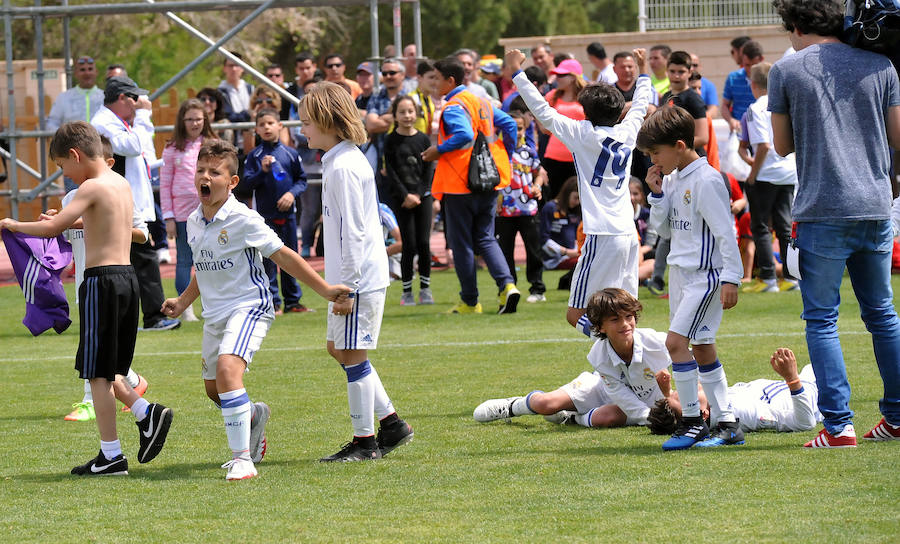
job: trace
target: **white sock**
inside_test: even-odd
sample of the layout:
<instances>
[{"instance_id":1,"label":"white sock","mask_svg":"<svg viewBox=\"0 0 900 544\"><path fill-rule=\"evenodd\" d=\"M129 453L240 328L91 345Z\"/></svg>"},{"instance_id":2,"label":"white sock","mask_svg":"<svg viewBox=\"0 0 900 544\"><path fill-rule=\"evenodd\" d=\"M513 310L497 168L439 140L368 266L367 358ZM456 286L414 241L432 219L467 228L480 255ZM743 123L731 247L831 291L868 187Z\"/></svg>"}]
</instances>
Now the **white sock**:
<instances>
[{"instance_id":1,"label":"white sock","mask_svg":"<svg viewBox=\"0 0 900 544\"><path fill-rule=\"evenodd\" d=\"M133 388L137 387L139 383L140 379L139 375L134 371L130 367L125 377L126 382Z\"/></svg>"},{"instance_id":2,"label":"white sock","mask_svg":"<svg viewBox=\"0 0 900 544\"><path fill-rule=\"evenodd\" d=\"M532 395L536 393L543 393L543 391L536 391L531 392L524 397L520 398L513 402L511 410L513 416L530 415L534 415L537 413L531 409L528 403Z\"/></svg>"},{"instance_id":3,"label":"white sock","mask_svg":"<svg viewBox=\"0 0 900 544\"><path fill-rule=\"evenodd\" d=\"M716 361L708 365L699 366L699 381L703 386L709 402L711 426L721 421L722 422L735 422L735 417L732 410L732 406L727 394L727 381L724 369L717 358Z\"/></svg>"},{"instance_id":4,"label":"white sock","mask_svg":"<svg viewBox=\"0 0 900 544\"><path fill-rule=\"evenodd\" d=\"M111 460L118 456L122 454L121 445L120 447L120 442L118 439L113 441L107 442L101 440L101 451L103 455L107 460Z\"/></svg>"},{"instance_id":5,"label":"white sock","mask_svg":"<svg viewBox=\"0 0 900 544\"><path fill-rule=\"evenodd\" d=\"M395 412L393 405L386 391L374 366L370 364L371 373L362 379L367 380L371 380L373 384L374 400L374 415L379 420Z\"/></svg>"},{"instance_id":6,"label":"white sock","mask_svg":"<svg viewBox=\"0 0 900 544\"><path fill-rule=\"evenodd\" d=\"M137 421L140 422L144 420L147 415L148 408L150 403L145 399L140 396L137 400L130 408Z\"/></svg>"},{"instance_id":7,"label":"white sock","mask_svg":"<svg viewBox=\"0 0 900 544\"><path fill-rule=\"evenodd\" d=\"M368 360L358 364L342 367L347 375L348 400L351 420L355 436L362 437L374 435L374 384L371 379L367 379L371 374L371 366Z\"/></svg>"},{"instance_id":8,"label":"white sock","mask_svg":"<svg viewBox=\"0 0 900 544\"><path fill-rule=\"evenodd\" d=\"M575 328L590 338L592 334L591 331L591 323L586 314L583 314L578 320Z\"/></svg>"},{"instance_id":9,"label":"white sock","mask_svg":"<svg viewBox=\"0 0 900 544\"><path fill-rule=\"evenodd\" d=\"M673 361L673 376L682 406L682 413L683 417L700 417L700 410L698 390L698 366L695 360L685 362L677 363Z\"/></svg>"},{"instance_id":10,"label":"white sock","mask_svg":"<svg viewBox=\"0 0 900 544\"><path fill-rule=\"evenodd\" d=\"M575 422L582 426L587 427L591 427L591 419L592 415L596 408L589 410L589 412L581 414L581 413L575 415Z\"/></svg>"},{"instance_id":11,"label":"white sock","mask_svg":"<svg viewBox=\"0 0 900 544\"><path fill-rule=\"evenodd\" d=\"M250 437L251 404L245 388L226 392L219 395L221 409L224 420L228 444L232 452L234 458L250 459L249 447Z\"/></svg>"},{"instance_id":12,"label":"white sock","mask_svg":"<svg viewBox=\"0 0 900 544\"><path fill-rule=\"evenodd\" d=\"M92 396L92 392L89 380L84 380L84 394L82 402L87 403L93 403Z\"/></svg>"}]
</instances>

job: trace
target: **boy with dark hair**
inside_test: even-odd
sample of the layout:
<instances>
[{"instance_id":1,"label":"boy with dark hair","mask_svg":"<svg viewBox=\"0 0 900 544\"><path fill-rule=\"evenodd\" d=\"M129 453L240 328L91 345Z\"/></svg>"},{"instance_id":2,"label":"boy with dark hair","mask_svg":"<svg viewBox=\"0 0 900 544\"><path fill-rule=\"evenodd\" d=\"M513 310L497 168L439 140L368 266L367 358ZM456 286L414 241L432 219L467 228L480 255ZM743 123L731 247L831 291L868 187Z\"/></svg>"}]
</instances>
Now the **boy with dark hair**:
<instances>
[{"instance_id":1,"label":"boy with dark hair","mask_svg":"<svg viewBox=\"0 0 900 544\"><path fill-rule=\"evenodd\" d=\"M663 444L664 451L684 449L694 446L709 447L744 443L744 439L727 397L727 381L716 351L715 334L721 322L723 309L729 309L737 303L737 288L744 272L734 235L728 192L719 173L693 150L694 120L683 108L668 106L659 110L644 123L637 138L637 146L649 155L654 165L648 172L647 182L653 192L648 199L652 207L650 225L672 240L668 258L669 272L670 323L666 346L673 362L674 379L683 399L685 417L673 436ZM701 415L697 394L699 381L703 383L710 398L712 420L718 424L712 435Z\"/></svg>"},{"instance_id":2,"label":"boy with dark hair","mask_svg":"<svg viewBox=\"0 0 900 544\"><path fill-rule=\"evenodd\" d=\"M137 421L140 443L137 459L143 464L156 457L163 447L172 419L172 410L159 404L151 404L139 396L124 379L131 365L136 337L139 308L137 279L129 259L132 236L133 201L128 182L110 169L104 158L99 133L86 122L71 122L60 127L50 144L50 157L79 187L78 194L57 214L39 222L19 222L8 218L0 221L0 228L41 237L56 237L79 218L83 220L85 248L85 278L79 289L81 331L75 367L81 378L90 380L93 400L101 442L100 453L93 459L71 470L74 475L125 475L129 469L116 433L116 397L130 408Z\"/></svg>"},{"instance_id":3,"label":"boy with dark hair","mask_svg":"<svg viewBox=\"0 0 900 544\"><path fill-rule=\"evenodd\" d=\"M179 315L201 295L202 299L204 323L201 364L206 394L221 410L232 459L222 466L228 469L226 477L229 481L247 479L257 476L256 465L266 452L265 426L271 410L264 402L251 403L242 379L274 318L272 298L266 287L262 259L264 254L284 270L303 281L327 300L345 299L349 289L342 285L329 285L293 250L287 247L264 222L261 216L238 201L231 193L239 181L237 151L229 142L213 139L204 142L198 154L195 182L201 204L190 215L187 223L188 235L195 260L196 274L180 297L167 299L161 310L169 315Z\"/></svg>"},{"instance_id":4,"label":"boy with dark hair","mask_svg":"<svg viewBox=\"0 0 900 544\"><path fill-rule=\"evenodd\" d=\"M587 120L577 121L560 114L550 106L520 69L524 55L516 48L506 54L506 63L515 74L514 80L523 98L537 120L572 151L575 161L586 241L575 268L566 318L573 327L590 337L590 322L584 313L589 295L606 287L621 287L636 297L638 282L638 243L627 181L629 174L635 140L653 91L645 69L645 51L639 48L633 52L641 73L631 108L621 123L617 124L625 100L613 86L602 84L589 85L577 96Z\"/></svg>"},{"instance_id":5,"label":"boy with dark hair","mask_svg":"<svg viewBox=\"0 0 900 544\"><path fill-rule=\"evenodd\" d=\"M296 214L296 201L307 188L306 178L297 150L282 144L279 137L282 127L278 111L265 107L256 114L256 132L262 141L246 158L244 169L244 181L248 190L252 190L256 199L256 209L287 247L294 251L298 249ZM310 311L301 302L302 290L293 276L282 269L280 273L285 313ZM281 298L278 293L278 267L267 257L264 262L276 315L281 315Z\"/></svg>"},{"instance_id":6,"label":"boy with dark hair","mask_svg":"<svg viewBox=\"0 0 900 544\"><path fill-rule=\"evenodd\" d=\"M678 106L689 112L694 120L694 149L701 156L706 156L705 147L711 135L709 134L706 115L706 106L701 97L695 92L690 92L691 59L690 54L684 51L675 51L669 55L667 63L667 73L670 84L669 91L663 95L661 103L670 106Z\"/></svg>"}]
</instances>

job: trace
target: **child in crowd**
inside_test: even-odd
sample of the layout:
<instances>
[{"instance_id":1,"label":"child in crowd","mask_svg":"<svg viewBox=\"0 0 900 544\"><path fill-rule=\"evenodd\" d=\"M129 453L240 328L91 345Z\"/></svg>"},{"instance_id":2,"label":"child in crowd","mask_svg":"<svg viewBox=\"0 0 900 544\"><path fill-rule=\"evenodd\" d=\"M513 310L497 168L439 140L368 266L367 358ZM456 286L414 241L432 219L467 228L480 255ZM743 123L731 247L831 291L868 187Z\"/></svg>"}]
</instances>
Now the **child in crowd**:
<instances>
[{"instance_id":1,"label":"child in crowd","mask_svg":"<svg viewBox=\"0 0 900 544\"><path fill-rule=\"evenodd\" d=\"M256 113L256 133L263 142L248 154L245 162L243 182L248 190L252 190L256 199L256 209L288 248L296 252L298 248L295 201L306 189L306 177L296 150L283 144L279 139L282 126L276 109L265 108ZM284 312L308 312L308 308L299 302L303 292L292 275L282 269L281 273L281 289L284 296ZM270 259L264 259L265 269L268 278L276 315L281 315L281 298L278 291L278 269Z\"/></svg>"},{"instance_id":2,"label":"child in crowd","mask_svg":"<svg viewBox=\"0 0 900 544\"><path fill-rule=\"evenodd\" d=\"M139 305L137 277L130 263L130 252L133 235L133 199L128 182L110 169L104 157L100 137L96 129L87 123L78 121L65 124L58 129L50 145L50 156L63 172L79 186L78 194L58 214L36 222L20 222L7 218L0 221L0 228L41 237L55 237L81 218L83 223L85 251L84 261L84 279L79 288L80 339L75 366L81 378L90 380L95 411L101 442L99 455L86 463L72 469L73 474L90 476L127 474L129 469L116 433L115 398L129 406L137 421L139 437L138 461L144 464L156 457L164 445L172 419L172 410L160 404L151 404L137 394L124 378L130 368L136 339Z\"/></svg>"},{"instance_id":3,"label":"child in crowd","mask_svg":"<svg viewBox=\"0 0 900 544\"><path fill-rule=\"evenodd\" d=\"M307 177L308 185L306 190L301 194L300 201L299 223L301 235L301 256L309 259L315 247L317 256L322 257L321 240L316 240L317 227L321 225L321 202L322 188L321 184L322 174L321 151L309 147L306 139L301 132L301 127L297 126L291 129L291 135ZM320 78L314 78L303 83L303 91L304 95L309 86L321 80ZM290 119L299 120L296 107L292 104L290 108Z\"/></svg>"},{"instance_id":4,"label":"child in crowd","mask_svg":"<svg viewBox=\"0 0 900 544\"><path fill-rule=\"evenodd\" d=\"M565 182L556 197L545 204L540 213L540 231L543 266L548 270L561 269L570 270L575 267L580 253L577 242L577 231L582 222L581 204L578 192L577 179L572 177Z\"/></svg>"},{"instance_id":5,"label":"child in crowd","mask_svg":"<svg viewBox=\"0 0 900 544\"><path fill-rule=\"evenodd\" d=\"M566 318L568 322L589 337L591 324L585 316L586 303L590 294L606 287L621 287L636 297L638 286L638 243L627 184L631 163L631 152L653 91L646 69L646 53L642 48L633 51L640 73L631 107L621 123L616 124L624 106L624 98L613 86L602 84L591 85L582 90L577 97L588 120L576 121L554 111L520 69L524 55L515 48L506 54L506 61L516 74L514 80L522 97L539 122L571 150L575 160L586 238L584 249L575 268Z\"/></svg>"},{"instance_id":6,"label":"child in crowd","mask_svg":"<svg viewBox=\"0 0 900 544\"><path fill-rule=\"evenodd\" d=\"M514 282L517 282L514 259L516 233L520 235L524 243L526 254L526 277L530 284L527 302L533 303L546 301L545 293L546 289L542 276L543 268L542 259L540 222L538 214L538 205L546 175L540 164L536 149L525 144L525 132L530 120L530 115L517 111L510 111L510 116L516 121L518 142L511 160L511 184L501 189L498 193L497 211L495 219L495 231Z\"/></svg>"},{"instance_id":7,"label":"child in crowd","mask_svg":"<svg viewBox=\"0 0 900 544\"><path fill-rule=\"evenodd\" d=\"M328 352L343 368L347 376L347 387L353 438L335 454L322 458L322 462L372 460L380 458L413 438L413 429L398 416L368 355L368 351L376 348L382 319L386 290L389 283L386 254L381 240L374 172L358 146L368 139L351 96L334 83L322 82L311 87L300 105L299 116L310 147L323 150L323 211L325 246L325 278L331 282L341 282L351 288L351 298L330 303L326 338ZM380 429L375 437L374 416L379 418Z\"/></svg>"},{"instance_id":8,"label":"child in crowd","mask_svg":"<svg viewBox=\"0 0 900 544\"><path fill-rule=\"evenodd\" d=\"M381 224L384 243L388 258L390 279L393 280L401 278L401 256L403 249L403 240L395 214L387 204L379 202L379 219Z\"/></svg>"},{"instance_id":9,"label":"child in crowd","mask_svg":"<svg viewBox=\"0 0 900 544\"><path fill-rule=\"evenodd\" d=\"M201 145L205 139L217 138L210 127L210 120L205 111L203 103L196 99L189 99L182 103L176 117L174 136L166 145L162 153L163 164L160 170L160 195L161 207L166 226L167 236L175 238L177 253L175 285L178 294L183 293L190 281L193 258L186 236L186 223L188 215L200 204L194 183L197 155ZM192 307L188 307L183 314L183 319L188 322L197 320Z\"/></svg>"},{"instance_id":10,"label":"child in crowd","mask_svg":"<svg viewBox=\"0 0 900 544\"><path fill-rule=\"evenodd\" d=\"M85 248L83 222L79 219L64 232L71 245L74 263L76 303L81 303L78 294L84 277L85 263ZM63 418L67 421L88 421L96 419L90 382L87 378L84 382L84 394L81 402L73 404L73 410ZM133 210L132 219L132 243L145 243L149 236L146 224L139 214ZM143 396L149 385L145 378L129 368L124 380L135 390L139 396ZM111 144L105 136L100 136L104 160L111 169L115 161L113 156ZM75 188L64 196L61 203L62 207L68 205L74 198L79 189ZM53 208L41 215L44 220L55 215L59 212ZM129 410L127 406L122 410Z\"/></svg>"},{"instance_id":11,"label":"child in crowd","mask_svg":"<svg viewBox=\"0 0 900 544\"><path fill-rule=\"evenodd\" d=\"M621 288L606 288L590 296L586 313L592 324L592 331L600 337L594 344L587 357L595 372L584 372L575 380L552 392L533 391L526 396L488 400L477 407L473 415L476 421L484 422L531 414L555 415L562 411L568 412L547 420L559 422L565 417L584 427L619 427L629 425L646 425L651 408L664 396L657 382L657 375L665 370L671 362L665 343L666 334L649 329L637 329L636 324L643 305L633 296Z\"/></svg>"},{"instance_id":12,"label":"child in crowd","mask_svg":"<svg viewBox=\"0 0 900 544\"><path fill-rule=\"evenodd\" d=\"M431 180L433 173L433 163L422 161L421 153L431 145L429 137L415 127L420 117L420 109L410 95L401 95L393 100L391 112L395 121L395 129L385 137L385 160L386 180L399 206L395 213L403 245L400 265L402 285L401 305L416 305L416 300L413 294L413 260L418 256L419 287L419 304L433 304L434 300L430 287L431 255L430 244L433 198L431 194Z\"/></svg>"},{"instance_id":13,"label":"child in crowd","mask_svg":"<svg viewBox=\"0 0 900 544\"><path fill-rule=\"evenodd\" d=\"M417 69L417 84L416 89L409 94L418 108L418 114L414 126L416 130L428 136L430 141L439 111L436 111L436 107L435 102L432 96L436 91L436 87L437 73L432 62L426 60L418 62ZM436 143L436 133L434 136Z\"/></svg>"},{"instance_id":14,"label":"child in crowd","mask_svg":"<svg viewBox=\"0 0 900 544\"><path fill-rule=\"evenodd\" d=\"M655 230L649 228L648 224L650 209L646 201L642 181L632 175L629 185L632 203L634 210L634 221L640 243L639 256L639 280L642 285L652 276L655 262L654 256L656 242L658 238Z\"/></svg>"},{"instance_id":15,"label":"child in crowd","mask_svg":"<svg viewBox=\"0 0 900 544\"><path fill-rule=\"evenodd\" d=\"M752 211L751 230L756 248L756 259L759 269L758 282L747 287L747 291L768 293L798 289L798 282L784 268L782 284L777 283L775 260L772 249L772 238L769 226L770 220L774 229L783 262L791 236L791 206L797 181L797 170L794 153L782 158L774 150L771 114L767 109L768 105L767 84L771 63L763 62L753 66L750 71L750 87L756 100L746 111L748 138L753 150L753 163L746 181Z\"/></svg>"},{"instance_id":16,"label":"child in crowd","mask_svg":"<svg viewBox=\"0 0 900 544\"><path fill-rule=\"evenodd\" d=\"M251 403L243 382L243 376L274 319L272 296L266 287L262 256L266 256L285 271L307 284L324 298L334 301L350 292L346 286L328 284L293 250L285 245L258 214L237 201L232 192L238 181L238 153L234 146L222 140L207 140L198 153L195 181L201 205L190 214L187 224L188 238L195 256L195 274L185 291L177 298L166 299L162 309L167 315L178 316L201 295L205 322L202 346L202 375L208 397L221 408L232 459L222 466L228 469L226 480L248 479L258 475L256 465L266 452L265 426L270 414L270 408L263 402Z\"/></svg>"},{"instance_id":17,"label":"child in crowd","mask_svg":"<svg viewBox=\"0 0 900 544\"><path fill-rule=\"evenodd\" d=\"M728 193L720 174L695 152L693 138L694 118L681 107L669 106L660 109L645 122L637 137L637 146L650 156L653 165L648 172L647 182L651 189L651 223L661 235L666 231L672 241L668 261L669 268L670 324L666 344L673 362L674 379L682 398L684 418L672 437L662 445L665 451L685 449L694 446L711 447L744 443L744 438L728 401L726 375L716 353L715 336L722 319L722 310L732 308L737 302L737 290L743 272L734 233ZM701 415L697 394L699 381L703 383L709 397L712 420L719 422L712 435Z\"/></svg>"}]
</instances>

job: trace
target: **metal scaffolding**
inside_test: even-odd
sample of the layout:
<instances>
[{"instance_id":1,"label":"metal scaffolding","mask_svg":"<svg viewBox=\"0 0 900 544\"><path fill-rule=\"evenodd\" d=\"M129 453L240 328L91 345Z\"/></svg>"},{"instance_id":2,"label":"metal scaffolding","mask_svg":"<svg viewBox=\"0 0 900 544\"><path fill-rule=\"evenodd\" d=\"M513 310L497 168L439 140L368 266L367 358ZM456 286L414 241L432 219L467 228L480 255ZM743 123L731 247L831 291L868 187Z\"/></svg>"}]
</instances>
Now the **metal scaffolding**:
<instances>
[{"instance_id":1,"label":"metal scaffolding","mask_svg":"<svg viewBox=\"0 0 900 544\"><path fill-rule=\"evenodd\" d=\"M368 4L370 11L371 55L367 60L380 64L381 60L378 21L378 5L390 3L393 7L394 45L401 52L401 3L413 4L414 41L418 53L422 51L421 19L420 2L416 0L288 0L182 0L163 2L152 0L130 3L68 5L68 0L63 0L60 6L41 6L41 0L34 0L34 6L12 6L12 0L4 0L0 10L4 23L5 54L8 95L8 127L0 136L9 140L9 152L0 148L0 154L11 161L7 164L9 189L0 191L0 197L9 197L12 218L19 219L19 202L27 202L41 196L47 208L47 190L61 175L61 170L47 176L46 138L53 137L53 132L45 130L43 50L44 46L43 21L48 18L63 18L63 53L68 89L72 84L72 73L69 25L72 17L153 13L161 13L208 45L206 50L151 95L150 99L155 99L171 87L212 54L218 53L243 67L245 71L276 91L285 99L297 104L299 100L255 69L223 48L226 42L266 10L274 8L363 5ZM21 131L16 128L16 101L13 62L12 22L19 19L30 19L34 21L39 130ZM197 11L219 11L254 10L250 14L219 39L214 40L178 17L174 12ZM17 141L23 138L39 138L39 172L17 157ZM41 182L25 194L20 193L17 174L19 168ZM235 128L241 125L215 124L216 128Z\"/></svg>"}]
</instances>

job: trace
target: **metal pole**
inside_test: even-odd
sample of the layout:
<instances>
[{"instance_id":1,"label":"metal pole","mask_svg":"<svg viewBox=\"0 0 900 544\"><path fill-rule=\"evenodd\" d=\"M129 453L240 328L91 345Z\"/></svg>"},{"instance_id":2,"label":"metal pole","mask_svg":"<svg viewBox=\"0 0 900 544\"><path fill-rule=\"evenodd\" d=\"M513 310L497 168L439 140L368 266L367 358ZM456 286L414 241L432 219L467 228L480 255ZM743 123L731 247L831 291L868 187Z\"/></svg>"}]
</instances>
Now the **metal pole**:
<instances>
[{"instance_id":1,"label":"metal pole","mask_svg":"<svg viewBox=\"0 0 900 544\"><path fill-rule=\"evenodd\" d=\"M378 26L379 22L378 9L378 0L369 0L370 10L370 20L371 42L371 61L375 64L374 85L376 89L380 83L380 55L379 32Z\"/></svg>"},{"instance_id":2,"label":"metal pole","mask_svg":"<svg viewBox=\"0 0 900 544\"><path fill-rule=\"evenodd\" d=\"M425 58L422 41L421 16L421 8L419 0L413 2L413 18L414 38L414 42L416 46L417 56L421 58Z\"/></svg>"},{"instance_id":3,"label":"metal pole","mask_svg":"<svg viewBox=\"0 0 900 544\"><path fill-rule=\"evenodd\" d=\"M647 11L646 0L639 0L638 4L639 4L638 22L639 26L639 32L643 33L647 31Z\"/></svg>"},{"instance_id":4,"label":"metal pole","mask_svg":"<svg viewBox=\"0 0 900 544\"><path fill-rule=\"evenodd\" d=\"M295 105L299 105L299 99L287 91L282 87L269 79L263 74L239 58L234 55L226 49L219 47L218 52L236 64L244 68L244 70L274 90L281 95L282 99L286 99ZM165 13L167 17L202 41L211 46L215 43L212 39L170 11ZM154 4L156 0L144 0L150 4Z\"/></svg>"},{"instance_id":5,"label":"metal pole","mask_svg":"<svg viewBox=\"0 0 900 544\"><path fill-rule=\"evenodd\" d=\"M215 52L218 48L229 40L254 20L273 4L277 0L268 0L230 30L221 38L185 67L153 93L149 97L151 101L154 100L166 91L207 58Z\"/></svg>"},{"instance_id":6,"label":"metal pole","mask_svg":"<svg viewBox=\"0 0 900 544\"><path fill-rule=\"evenodd\" d=\"M402 23L401 0L394 0L393 5L393 33L395 49L395 57L402 57Z\"/></svg>"},{"instance_id":7,"label":"metal pole","mask_svg":"<svg viewBox=\"0 0 900 544\"><path fill-rule=\"evenodd\" d=\"M70 22L71 18L67 16L63 18L63 52L66 83L66 89L72 88L73 76L73 69L71 61ZM68 6L68 0L63 0L62 6Z\"/></svg>"},{"instance_id":8,"label":"metal pole","mask_svg":"<svg viewBox=\"0 0 900 544\"><path fill-rule=\"evenodd\" d=\"M162 13L166 11L214 11L247 10L254 9L265 2L259 0L186 0L175 1L149 6L141 2L121 3L80 4L76 5L29 7L16 7L4 8L0 13L10 13L14 19L31 19L39 14L47 18L72 17L111 14L125 15L143 13ZM278 7L308 7L364 5L367 0L329 0L325 2L321 0L278 0Z\"/></svg>"},{"instance_id":9,"label":"metal pole","mask_svg":"<svg viewBox=\"0 0 900 544\"><path fill-rule=\"evenodd\" d=\"M38 127L40 131L45 129L45 98L44 79L45 75L43 65L43 47L44 43L43 30L43 17L38 15L35 19L35 46L37 79L38 117ZM40 173L40 179L45 179L47 172L47 158L46 141L43 137L38 139L39 151L39 156L38 161ZM42 205L42 211L46 209L46 197L44 197ZM42 0L35 0L35 6L39 7Z\"/></svg>"},{"instance_id":10,"label":"metal pole","mask_svg":"<svg viewBox=\"0 0 900 544\"><path fill-rule=\"evenodd\" d=\"M8 10L4 17L4 26L5 54L7 82L8 118L9 129L14 131L16 126L15 111L15 87L13 63L12 28L12 16ZM12 218L18 220L19 216L18 209L18 192L17 167L14 162L8 173L8 178L10 190L10 214ZM16 157L16 137L9 137L9 149L11 157ZM11 10L11 0L4 0L4 9Z\"/></svg>"}]
</instances>

